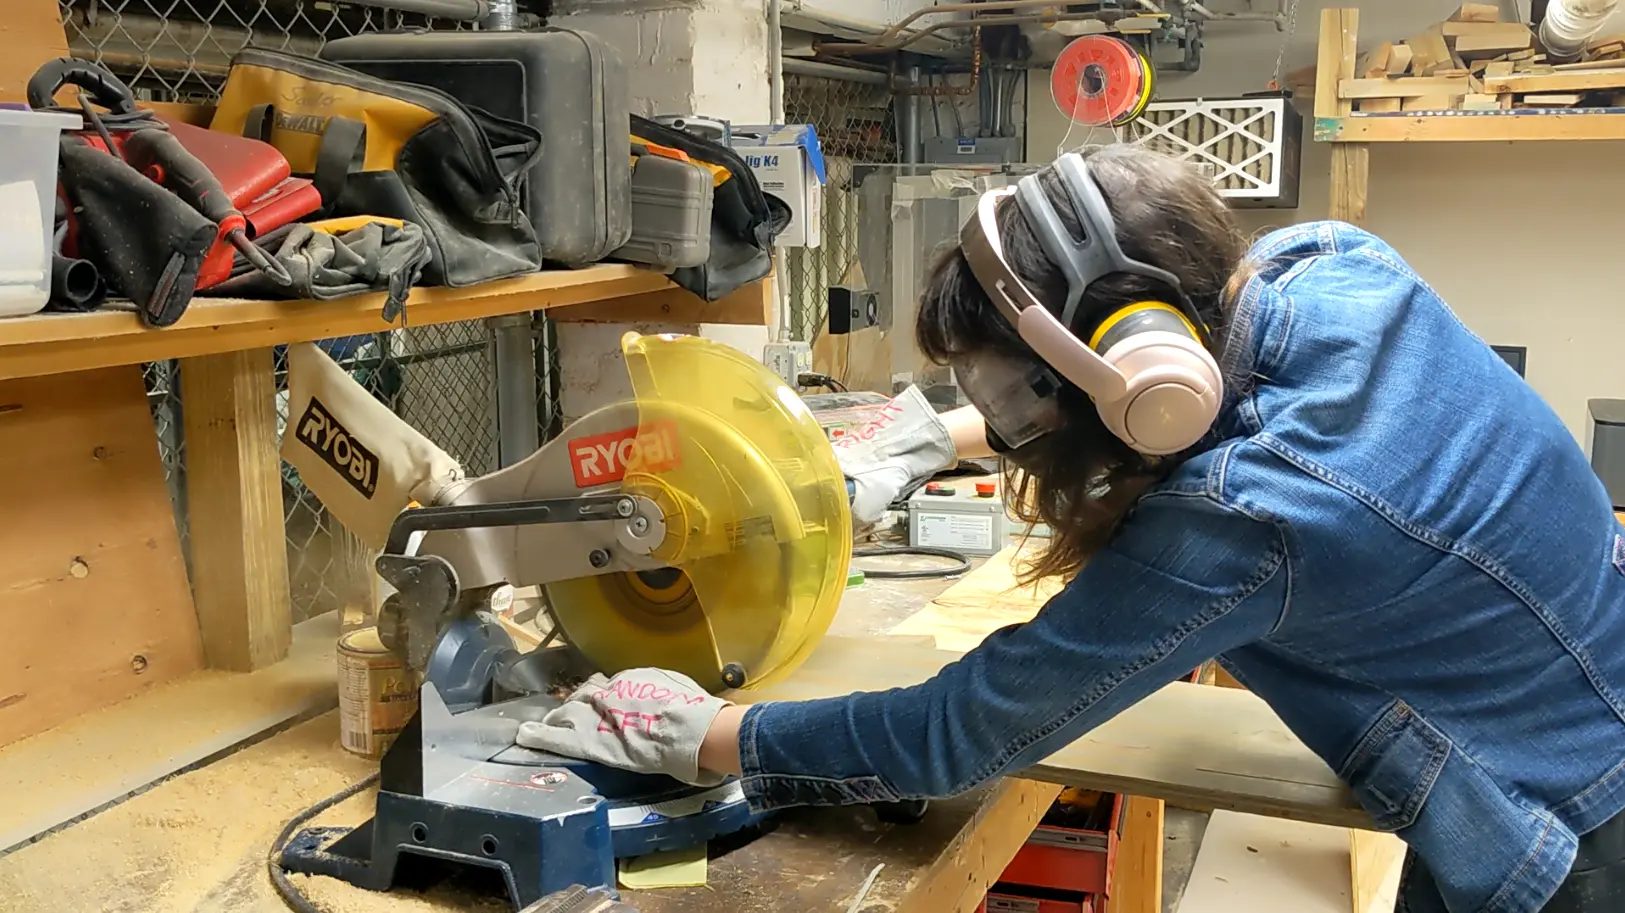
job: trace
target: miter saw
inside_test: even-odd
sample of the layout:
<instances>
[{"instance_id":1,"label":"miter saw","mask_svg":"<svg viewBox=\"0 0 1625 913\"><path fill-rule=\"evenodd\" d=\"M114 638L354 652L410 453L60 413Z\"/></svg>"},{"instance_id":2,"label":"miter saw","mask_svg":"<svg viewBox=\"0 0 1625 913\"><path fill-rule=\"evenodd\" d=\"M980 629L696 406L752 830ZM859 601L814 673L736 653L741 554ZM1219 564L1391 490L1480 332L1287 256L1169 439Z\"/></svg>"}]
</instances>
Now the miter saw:
<instances>
[{"instance_id":1,"label":"miter saw","mask_svg":"<svg viewBox=\"0 0 1625 913\"><path fill-rule=\"evenodd\" d=\"M804 660L827 630L841 598L852 550L847 484L821 426L800 398L765 367L727 346L697 337L625 335L621 343L635 398L586 415L527 459L492 474L466 480L454 461L378 403L313 345L290 347L290 420L282 451L307 486L354 533L381 549L375 568L393 591L380 611L379 636L423 678L419 712L382 759L375 817L354 831L310 828L290 840L281 860L287 870L331 875L377 891L389 888L416 856L499 870L516 908L571 885L614 888L616 859L701 843L756 823L737 780L706 790L517 747L513 737L521 721L540 719L591 673L650 666L682 672L713 692L760 687L782 678ZM541 585L557 641L522 655L487 609L501 588Z\"/></svg>"}]
</instances>

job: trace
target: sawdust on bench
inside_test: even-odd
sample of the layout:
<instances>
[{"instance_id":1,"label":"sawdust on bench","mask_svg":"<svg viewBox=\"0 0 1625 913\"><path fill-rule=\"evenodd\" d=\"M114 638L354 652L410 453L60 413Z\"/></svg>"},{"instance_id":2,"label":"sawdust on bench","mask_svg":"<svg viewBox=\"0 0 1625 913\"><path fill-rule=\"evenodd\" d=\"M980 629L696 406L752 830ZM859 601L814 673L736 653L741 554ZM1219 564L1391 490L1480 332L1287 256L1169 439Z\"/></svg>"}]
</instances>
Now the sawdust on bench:
<instances>
[{"instance_id":1,"label":"sawdust on bench","mask_svg":"<svg viewBox=\"0 0 1625 913\"><path fill-rule=\"evenodd\" d=\"M265 863L270 844L289 818L368 775L376 766L340 750L336 714L326 714L199 770L184 774L74 826L0 858L0 893L7 913L57 913L67 909L89 913L285 913L287 908L271 885ZM426 895L403 890L386 895L363 891L330 878L296 876L293 880L320 909L333 913L491 913L510 910L503 898L475 895L454 887L437 889ZM370 815L374 792L369 790L328 811L313 823L320 825L356 825Z\"/></svg>"}]
</instances>

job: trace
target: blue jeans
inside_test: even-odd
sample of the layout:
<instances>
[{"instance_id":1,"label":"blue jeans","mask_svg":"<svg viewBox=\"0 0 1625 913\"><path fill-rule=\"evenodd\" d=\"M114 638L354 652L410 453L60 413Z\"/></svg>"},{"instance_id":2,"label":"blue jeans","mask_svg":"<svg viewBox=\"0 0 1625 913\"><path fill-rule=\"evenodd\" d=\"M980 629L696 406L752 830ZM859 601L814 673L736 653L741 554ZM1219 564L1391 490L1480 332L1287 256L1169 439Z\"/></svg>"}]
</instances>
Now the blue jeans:
<instances>
[{"instance_id":1,"label":"blue jeans","mask_svg":"<svg viewBox=\"0 0 1625 913\"><path fill-rule=\"evenodd\" d=\"M1618 913L1625 910L1625 813L1581 837L1576 861L1570 873L1540 913ZM1405 859L1396 913L1452 913L1445 905L1431 874L1413 852L1408 851Z\"/></svg>"}]
</instances>

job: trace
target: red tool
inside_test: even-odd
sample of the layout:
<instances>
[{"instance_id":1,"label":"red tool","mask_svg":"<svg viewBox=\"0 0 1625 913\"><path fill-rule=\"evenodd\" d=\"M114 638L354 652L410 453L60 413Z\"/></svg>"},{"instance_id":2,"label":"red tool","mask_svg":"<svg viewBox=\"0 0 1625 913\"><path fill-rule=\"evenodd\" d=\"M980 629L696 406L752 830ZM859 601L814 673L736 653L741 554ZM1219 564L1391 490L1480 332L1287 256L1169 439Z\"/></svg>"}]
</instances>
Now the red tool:
<instances>
[{"instance_id":1,"label":"red tool","mask_svg":"<svg viewBox=\"0 0 1625 913\"><path fill-rule=\"evenodd\" d=\"M1140 116L1153 95L1155 71L1150 61L1126 41L1110 36L1090 35L1073 40L1057 58L1051 73L1052 95L1060 111L1077 124L1090 127L1124 125Z\"/></svg>"},{"instance_id":2,"label":"red tool","mask_svg":"<svg viewBox=\"0 0 1625 913\"><path fill-rule=\"evenodd\" d=\"M174 193L218 226L217 240L200 269L197 289L207 288L231 277L234 248L252 264L281 284L291 284L292 280L285 268L253 243L249 235L249 223L214 174L171 133L161 129L146 129L130 132L123 141L123 156L127 162L156 183Z\"/></svg>"}]
</instances>

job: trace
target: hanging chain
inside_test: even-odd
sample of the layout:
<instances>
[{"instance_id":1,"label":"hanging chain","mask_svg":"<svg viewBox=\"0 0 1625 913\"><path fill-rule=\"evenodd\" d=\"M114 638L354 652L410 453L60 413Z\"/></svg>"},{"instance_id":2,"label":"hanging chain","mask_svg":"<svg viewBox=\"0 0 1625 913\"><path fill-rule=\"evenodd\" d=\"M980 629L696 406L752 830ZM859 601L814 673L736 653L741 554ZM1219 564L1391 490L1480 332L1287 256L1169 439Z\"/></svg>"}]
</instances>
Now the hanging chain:
<instances>
[{"instance_id":1,"label":"hanging chain","mask_svg":"<svg viewBox=\"0 0 1625 913\"><path fill-rule=\"evenodd\" d=\"M1289 46L1296 33L1299 0L1287 0L1287 23L1275 63L1271 86L1278 90L1284 88L1282 84L1284 59Z\"/></svg>"}]
</instances>

